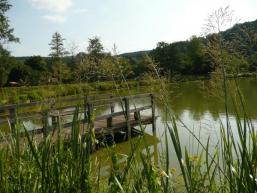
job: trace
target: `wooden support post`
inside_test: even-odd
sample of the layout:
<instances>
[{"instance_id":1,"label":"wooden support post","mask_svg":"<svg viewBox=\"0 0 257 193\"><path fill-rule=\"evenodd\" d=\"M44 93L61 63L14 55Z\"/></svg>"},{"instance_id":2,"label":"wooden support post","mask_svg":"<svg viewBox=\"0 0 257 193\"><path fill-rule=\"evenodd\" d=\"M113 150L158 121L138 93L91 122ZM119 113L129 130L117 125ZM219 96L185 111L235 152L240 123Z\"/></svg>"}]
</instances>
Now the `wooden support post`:
<instances>
[{"instance_id":1,"label":"wooden support post","mask_svg":"<svg viewBox=\"0 0 257 193\"><path fill-rule=\"evenodd\" d=\"M113 127L112 126L113 118L111 117L110 116L107 120L107 128ZM111 113L112 115L115 111L114 108L115 110L115 106L113 102L111 101ZM113 96L112 95L110 96L111 100L112 100Z\"/></svg>"},{"instance_id":2,"label":"wooden support post","mask_svg":"<svg viewBox=\"0 0 257 193\"><path fill-rule=\"evenodd\" d=\"M58 124L58 116L54 115L52 117L51 115L52 123L52 124L55 129Z\"/></svg>"},{"instance_id":3,"label":"wooden support post","mask_svg":"<svg viewBox=\"0 0 257 193\"><path fill-rule=\"evenodd\" d=\"M112 123L112 117L108 117L110 118L107 118L107 128L111 128L113 124Z\"/></svg>"},{"instance_id":4,"label":"wooden support post","mask_svg":"<svg viewBox=\"0 0 257 193\"><path fill-rule=\"evenodd\" d=\"M88 122L87 110L88 98L86 95L84 98L84 123Z\"/></svg>"},{"instance_id":5,"label":"wooden support post","mask_svg":"<svg viewBox=\"0 0 257 193\"><path fill-rule=\"evenodd\" d=\"M92 121L93 117L93 104L91 103L87 103L87 115L88 123L91 124L93 123L93 119Z\"/></svg>"},{"instance_id":6,"label":"wooden support post","mask_svg":"<svg viewBox=\"0 0 257 193\"><path fill-rule=\"evenodd\" d=\"M131 134L130 119L130 112L129 99L130 98L126 97L122 100L124 100L125 106L125 116L127 124L128 137L129 141L131 138Z\"/></svg>"},{"instance_id":7,"label":"wooden support post","mask_svg":"<svg viewBox=\"0 0 257 193\"><path fill-rule=\"evenodd\" d=\"M137 121L141 121L140 113L141 112L137 110L137 111L134 112L134 119Z\"/></svg>"},{"instance_id":8,"label":"wooden support post","mask_svg":"<svg viewBox=\"0 0 257 193\"><path fill-rule=\"evenodd\" d=\"M52 118L53 117L49 116L49 112L48 111L44 111L43 113L43 117L42 121L43 125L42 132L43 130L43 136L45 139L48 135L50 130L50 128L52 125Z\"/></svg>"},{"instance_id":9,"label":"wooden support post","mask_svg":"<svg viewBox=\"0 0 257 193\"><path fill-rule=\"evenodd\" d=\"M16 107L12 107L14 108L9 109L10 118L10 122L11 128L13 134L16 134L16 128L17 120L17 116L16 112L17 114Z\"/></svg>"},{"instance_id":10,"label":"wooden support post","mask_svg":"<svg viewBox=\"0 0 257 193\"><path fill-rule=\"evenodd\" d=\"M111 102L111 113L114 113L115 109L115 105L114 102ZM114 96L111 96L111 101L113 97Z\"/></svg>"},{"instance_id":11,"label":"wooden support post","mask_svg":"<svg viewBox=\"0 0 257 193\"><path fill-rule=\"evenodd\" d=\"M155 108L155 98L153 94L150 95L151 99L152 113L152 128L153 134L156 134L156 123Z\"/></svg>"},{"instance_id":12,"label":"wooden support post","mask_svg":"<svg viewBox=\"0 0 257 193\"><path fill-rule=\"evenodd\" d=\"M92 139L92 130L94 127L93 112L93 108L94 108L92 103L87 103L87 111L88 127L89 131L88 132L89 134L88 139L89 151L92 152L93 150L94 145Z\"/></svg>"}]
</instances>

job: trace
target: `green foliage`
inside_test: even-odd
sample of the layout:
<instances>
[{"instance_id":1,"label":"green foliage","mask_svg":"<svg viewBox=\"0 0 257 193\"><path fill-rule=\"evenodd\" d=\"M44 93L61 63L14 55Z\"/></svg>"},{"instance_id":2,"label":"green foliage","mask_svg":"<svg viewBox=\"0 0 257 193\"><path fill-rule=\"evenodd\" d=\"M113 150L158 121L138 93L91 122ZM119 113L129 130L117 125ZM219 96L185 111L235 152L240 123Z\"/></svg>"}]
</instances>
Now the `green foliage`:
<instances>
[{"instance_id":1,"label":"green foliage","mask_svg":"<svg viewBox=\"0 0 257 193\"><path fill-rule=\"evenodd\" d=\"M10 71L10 69L14 62L14 60L10 58L10 55L8 51L6 50L1 46L0 47L0 87L1 87L7 84L8 78Z\"/></svg>"},{"instance_id":2,"label":"green foliage","mask_svg":"<svg viewBox=\"0 0 257 193\"><path fill-rule=\"evenodd\" d=\"M0 87L1 87L7 84L7 82L10 70L15 62L16 61L12 58L10 58L10 53L5 49L4 49L3 45L9 42L19 42L19 39L13 35L13 33L14 29L10 27L9 20L7 16L6 17L6 12L11 8L11 4L9 4L8 0L0 0Z\"/></svg>"},{"instance_id":3,"label":"green foliage","mask_svg":"<svg viewBox=\"0 0 257 193\"><path fill-rule=\"evenodd\" d=\"M151 53L151 55L157 63L159 63L160 67L163 68L163 73L169 71L172 73L178 73L190 75L191 74L198 75L202 74L206 74L210 71L209 66L204 63L204 47L201 38L192 37L191 41L180 42L169 44L162 42L158 43L157 47Z\"/></svg>"},{"instance_id":4,"label":"green foliage","mask_svg":"<svg viewBox=\"0 0 257 193\"><path fill-rule=\"evenodd\" d=\"M102 54L103 54L104 50L104 48L101 42L100 38L96 37L92 38L90 38L89 41L89 45L87 49L88 53L93 56L96 57Z\"/></svg>"},{"instance_id":5,"label":"green foliage","mask_svg":"<svg viewBox=\"0 0 257 193\"><path fill-rule=\"evenodd\" d=\"M0 0L0 42L1 40L0 44L3 45L4 43L11 42L18 42L19 40L18 38L13 35L13 33L14 29L10 27L9 20L7 16L6 17L6 12L11 8L11 4L9 4L8 0Z\"/></svg>"},{"instance_id":6,"label":"green foliage","mask_svg":"<svg viewBox=\"0 0 257 193\"><path fill-rule=\"evenodd\" d=\"M56 32L52 35L52 39L50 43L49 44L52 52L48 55L51 56L55 61L55 59L59 59L63 57L67 54L67 52L64 47L64 40L66 39L62 38L62 37L60 33L58 32Z\"/></svg>"},{"instance_id":7,"label":"green foliage","mask_svg":"<svg viewBox=\"0 0 257 193\"><path fill-rule=\"evenodd\" d=\"M29 66L25 66L24 64L19 63L15 65L11 70L9 76L9 82L18 82L22 84L22 85L26 85L30 83L31 77L30 77L32 73L31 71L32 71L30 67Z\"/></svg>"},{"instance_id":8,"label":"green foliage","mask_svg":"<svg viewBox=\"0 0 257 193\"><path fill-rule=\"evenodd\" d=\"M47 63L44 58L43 58L40 56L33 56L28 58L24 61L24 63L25 65L30 66L33 70L40 71L42 72L47 71Z\"/></svg>"}]
</instances>

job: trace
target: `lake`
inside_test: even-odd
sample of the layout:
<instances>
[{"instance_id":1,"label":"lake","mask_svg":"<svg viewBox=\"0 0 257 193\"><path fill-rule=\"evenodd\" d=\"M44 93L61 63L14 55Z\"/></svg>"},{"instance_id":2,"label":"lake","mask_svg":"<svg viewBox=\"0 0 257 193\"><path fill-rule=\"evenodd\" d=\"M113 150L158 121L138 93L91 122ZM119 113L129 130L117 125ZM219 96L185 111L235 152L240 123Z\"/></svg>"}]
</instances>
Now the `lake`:
<instances>
[{"instance_id":1,"label":"lake","mask_svg":"<svg viewBox=\"0 0 257 193\"><path fill-rule=\"evenodd\" d=\"M221 123L225 124L226 118L223 93L222 90L213 89L209 81L194 81L190 82L184 82L182 83L165 85L164 91L160 91L160 88L146 88L139 90L130 91L134 93L150 91L158 95L161 95L166 92L165 99L167 103L166 105L161 102L157 102L157 115L159 116L157 120L157 140L148 139L153 143L149 146L152 153L153 151L153 157L156 161L156 154L160 158L165 151L165 138L164 133L167 128L167 123L171 126L171 120L169 114L176 116L182 123L178 122L179 133L182 146L186 146L190 151L191 154L198 154L199 146L195 138L189 132L193 132L201 141L205 145L206 145L208 137L210 137L210 148L211 150L217 145L220 131ZM249 117L252 119L252 124L257 126L257 105L256 101L257 97L257 78L243 78L238 80L238 85L244 97L245 103L245 107ZM234 81L230 80L230 83L232 88L229 95L228 110L230 123L236 139L238 137L236 131L236 124L233 104L231 98L235 95L234 86ZM177 160L170 137L168 137L168 141L171 153L169 159L170 163L170 167L178 168ZM128 153L130 149L130 145L126 142L117 145L117 153ZM147 101L134 101L133 105L140 106L147 103ZM152 125L147 125L146 130L149 135L152 135ZM101 151L96 153L96 156L102 154ZM116 109L122 109L117 104ZM143 146L140 151L144 151ZM242 111L240 115L242 116Z\"/></svg>"},{"instance_id":2,"label":"lake","mask_svg":"<svg viewBox=\"0 0 257 193\"><path fill-rule=\"evenodd\" d=\"M157 129L156 138L152 136L152 126L148 125L146 128L146 140L150 149L153 154L153 158L156 162L160 162L161 155L165 152L165 138L164 133L167 128L167 123L171 126L171 119L170 115L177 117L178 123L179 133L182 146L187 146L191 153L192 154L197 154L199 146L195 138L189 133L191 132L200 138L202 143L206 145L208 137L210 137L210 144L213 148L218 142L220 128L220 124L225 122L226 118L225 114L224 99L222 91L219 87L214 88L210 81L205 81L196 81L173 84L166 84L163 90L160 85L144 88L137 88L129 91L125 94L133 94L149 92L155 93L158 98L164 96L165 102L157 100L156 107L156 113L158 117L157 122ZM238 84L244 96L246 104L245 106L249 116L252 120L252 124L256 125L257 121L257 105L256 101L257 97L257 78L243 78L238 80ZM127 142L116 144L115 151L121 154L120 163L125 162L124 155L130 152L130 142ZM236 122L231 98L235 93L233 89L229 96L229 117L232 128L236 130ZM171 153L169 159L171 167L177 168L177 161L170 138L168 136L168 141ZM106 159L109 150L105 149L101 149L93 155L93 159L104 160L103 162L109 162ZM149 101L143 100L135 100L129 105L139 107L149 103ZM120 105L116 103L115 111L119 111L122 109ZM107 113L107 108L96 113L99 114ZM144 151L144 145L140 145L139 151ZM33 127L32 122L27 122L28 127ZM73 119L70 116L69 120L63 120L64 122ZM107 170L108 168L103 167L103 170ZM234 132L236 139L237 137L236 132ZM150 114L152 112L146 112L146 114ZM231 79L230 83L234 83ZM34 126L39 124L37 122Z\"/></svg>"}]
</instances>

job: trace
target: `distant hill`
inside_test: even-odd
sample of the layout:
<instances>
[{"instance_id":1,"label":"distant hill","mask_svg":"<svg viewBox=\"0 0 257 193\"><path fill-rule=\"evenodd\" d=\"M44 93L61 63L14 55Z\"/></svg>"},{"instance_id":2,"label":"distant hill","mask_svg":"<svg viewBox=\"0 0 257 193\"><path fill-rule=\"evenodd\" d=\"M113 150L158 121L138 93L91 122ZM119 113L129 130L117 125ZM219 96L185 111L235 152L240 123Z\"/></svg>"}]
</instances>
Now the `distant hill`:
<instances>
[{"instance_id":1,"label":"distant hill","mask_svg":"<svg viewBox=\"0 0 257 193\"><path fill-rule=\"evenodd\" d=\"M20 57L15 57L16 60L22 62L23 62L27 59L31 57L32 56L24 56ZM41 57L44 58L46 60L50 59L50 57Z\"/></svg>"},{"instance_id":2,"label":"distant hill","mask_svg":"<svg viewBox=\"0 0 257 193\"><path fill-rule=\"evenodd\" d=\"M141 51L126 53L121 54L119 55L130 60L138 61L144 57L145 55L150 54L150 52L153 50L143 50L145 51Z\"/></svg>"},{"instance_id":3,"label":"distant hill","mask_svg":"<svg viewBox=\"0 0 257 193\"><path fill-rule=\"evenodd\" d=\"M230 41L235 38L238 39L238 43L241 44L245 45L246 42L248 45L247 47L245 47L243 48L249 50L246 52L250 52L257 51L257 45L251 45L254 47L249 47L249 45L248 43L252 40L248 38L254 38L251 36L255 36L255 34L257 34L257 20L254 21L246 22L239 24L234 25L233 27L223 32L222 33L223 36L225 40ZM126 53L120 54L120 56L136 62L140 60L143 56L147 54L149 55L150 54L152 50L142 50L144 51L139 51ZM30 56L25 56L23 57L16 57L16 59L23 62L25 60ZM173 44L182 44L188 41L177 41L179 42L170 43ZM49 59L49 57L48 57L44 57L42 58ZM245 33L246 29L248 32L248 34ZM256 42L257 40L257 36L256 37ZM155 49L154 47L153 50Z\"/></svg>"}]
</instances>

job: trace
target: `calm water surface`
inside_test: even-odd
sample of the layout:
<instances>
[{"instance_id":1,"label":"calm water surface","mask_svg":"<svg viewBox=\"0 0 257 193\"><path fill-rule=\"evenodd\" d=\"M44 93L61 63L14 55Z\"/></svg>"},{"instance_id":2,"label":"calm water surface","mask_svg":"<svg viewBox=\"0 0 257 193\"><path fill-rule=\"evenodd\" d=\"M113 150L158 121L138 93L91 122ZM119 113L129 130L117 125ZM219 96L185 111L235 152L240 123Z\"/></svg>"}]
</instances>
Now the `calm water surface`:
<instances>
[{"instance_id":1,"label":"calm water surface","mask_svg":"<svg viewBox=\"0 0 257 193\"><path fill-rule=\"evenodd\" d=\"M157 162L160 162L160 157L164 151L165 143L164 133L167 128L167 123L171 125L171 120L169 115L175 115L184 124L178 123L179 133L182 146L186 146L190 150L191 154L196 154L198 147L197 141L192 136L189 132L190 131L200 138L202 143L206 144L208 137L210 137L210 143L213 148L218 143L220 124L226 120L225 115L224 101L219 89L211 89L209 81L195 81L176 84L171 84L166 86L166 91L168 94L165 98L167 105L159 101L156 105L156 112L158 116L157 123L157 131L156 138L152 136L152 126L150 125L146 126L146 132L150 135L146 135L146 139L153 155L153 159ZM253 125L257 125L257 78L245 78L238 80L238 84L244 96L247 111L250 118L252 119ZM120 153L120 164L125 161L124 156L130 152L130 142L125 142L116 145L114 149L117 153ZM103 160L103 172L108 169L104 165L109 161L107 155L111 151L108 149L101 149L93 155L93 159ZM177 162L176 158L170 137L168 137L168 141L170 150L170 162L171 167L177 167ZM229 100L229 119L233 129L236 130L235 124L236 125L232 101ZM157 88L150 88L140 89L139 88L129 92L134 94L137 93L149 92L149 90L159 95L164 94ZM149 100L138 100L136 101L131 101L130 105L133 106L139 107L149 103ZM108 113L110 110L104 109L98 112L98 114ZM119 111L122 109L120 105L116 103L115 111ZM144 151L144 145L140 145L139 150L140 152ZM228 97L230 99L234 92L233 90L231 95ZM149 110L146 114L152 114ZM31 124L31 122L27 122L26 124ZM236 132L234 132L236 137L237 137ZM64 122L70 120L63 120Z\"/></svg>"},{"instance_id":2,"label":"calm water surface","mask_svg":"<svg viewBox=\"0 0 257 193\"><path fill-rule=\"evenodd\" d=\"M167 122L170 126L171 124L169 113L170 114L177 116L182 123L178 122L179 133L182 146L186 146L192 154L196 154L199 146L197 142L190 133L189 130L201 139L202 144L206 144L209 136L210 138L210 146L213 147L218 143L220 125L226 121L223 95L219 90L211 89L209 81L196 81L192 82L188 82L168 85L166 90L168 94L166 98L168 105L158 102L157 105L157 115L159 116L157 120L157 136L158 140L153 140L149 135L149 146L155 160L157 155L160 157L164 151L165 143L164 133L167 128ZM238 80L238 84L243 94L246 104L247 113L252 120L253 125L257 125L257 78L245 78ZM233 129L234 129L235 138L237 138L235 117L231 97L236 92L232 91L229 97L229 119ZM178 167L177 162L172 143L169 137L168 138L170 153L170 162L171 167ZM117 152L122 154L130 152L130 145L126 142L117 145ZM131 106L135 105L138 107L148 103L148 101L144 101L135 101ZM145 128L148 134L152 135L152 126L150 124ZM100 151L94 156L98 156L103 153ZM117 104L116 109L117 110L121 109ZM144 151L142 146L140 151ZM162 94L157 91L156 94ZM151 112L145 112L147 113L151 114ZM140 92L144 92L142 89Z\"/></svg>"}]
</instances>

